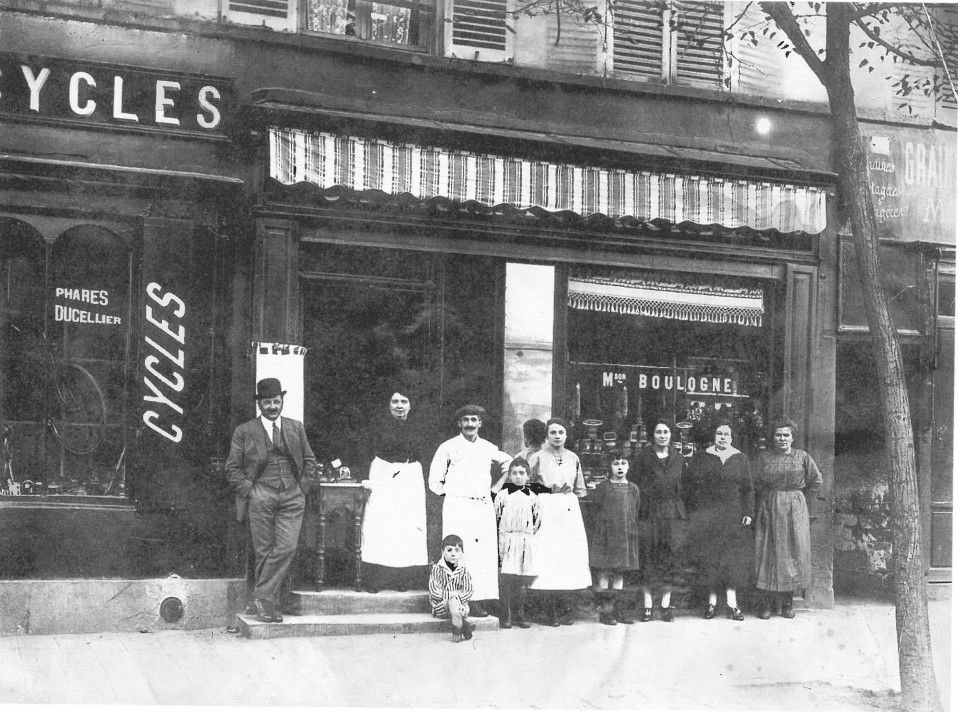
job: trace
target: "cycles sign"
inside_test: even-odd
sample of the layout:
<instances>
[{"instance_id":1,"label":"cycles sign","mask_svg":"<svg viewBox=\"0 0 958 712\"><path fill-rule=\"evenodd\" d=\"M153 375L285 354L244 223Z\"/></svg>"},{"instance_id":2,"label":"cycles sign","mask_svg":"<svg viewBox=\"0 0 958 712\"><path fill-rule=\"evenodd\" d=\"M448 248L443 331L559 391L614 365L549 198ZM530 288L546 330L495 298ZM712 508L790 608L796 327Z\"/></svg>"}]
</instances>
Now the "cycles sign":
<instances>
[{"instance_id":1,"label":"cycles sign","mask_svg":"<svg viewBox=\"0 0 958 712\"><path fill-rule=\"evenodd\" d=\"M65 59L14 54L0 52L0 112L32 119L45 119L140 128L216 136L223 136L233 100L231 80L202 75Z\"/></svg>"}]
</instances>

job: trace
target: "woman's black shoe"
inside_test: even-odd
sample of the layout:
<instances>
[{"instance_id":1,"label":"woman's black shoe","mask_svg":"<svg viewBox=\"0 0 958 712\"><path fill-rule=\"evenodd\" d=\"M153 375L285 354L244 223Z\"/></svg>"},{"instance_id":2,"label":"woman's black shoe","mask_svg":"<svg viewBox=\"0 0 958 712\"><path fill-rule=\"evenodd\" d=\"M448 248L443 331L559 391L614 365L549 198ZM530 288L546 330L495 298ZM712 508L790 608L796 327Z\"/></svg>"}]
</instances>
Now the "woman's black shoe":
<instances>
[{"instance_id":1,"label":"woman's black shoe","mask_svg":"<svg viewBox=\"0 0 958 712\"><path fill-rule=\"evenodd\" d=\"M379 589L377 588L373 585L367 584L364 588L364 589L367 593L374 594L378 593Z\"/></svg>"},{"instance_id":2,"label":"woman's black shoe","mask_svg":"<svg viewBox=\"0 0 958 712\"><path fill-rule=\"evenodd\" d=\"M668 607L663 609L661 614L663 622L674 622L674 613L672 607Z\"/></svg>"},{"instance_id":3,"label":"woman's black shoe","mask_svg":"<svg viewBox=\"0 0 958 712\"><path fill-rule=\"evenodd\" d=\"M707 607L703 617L707 620L715 619L716 614L716 604L709 604Z\"/></svg>"},{"instance_id":4,"label":"woman's black shoe","mask_svg":"<svg viewBox=\"0 0 958 712\"><path fill-rule=\"evenodd\" d=\"M727 611L727 618L731 620L740 621L744 621L744 615L741 610L737 607L733 607Z\"/></svg>"},{"instance_id":5,"label":"woman's black shoe","mask_svg":"<svg viewBox=\"0 0 958 712\"><path fill-rule=\"evenodd\" d=\"M640 622L648 622L653 620L653 608L644 608L642 614L640 618Z\"/></svg>"}]
</instances>

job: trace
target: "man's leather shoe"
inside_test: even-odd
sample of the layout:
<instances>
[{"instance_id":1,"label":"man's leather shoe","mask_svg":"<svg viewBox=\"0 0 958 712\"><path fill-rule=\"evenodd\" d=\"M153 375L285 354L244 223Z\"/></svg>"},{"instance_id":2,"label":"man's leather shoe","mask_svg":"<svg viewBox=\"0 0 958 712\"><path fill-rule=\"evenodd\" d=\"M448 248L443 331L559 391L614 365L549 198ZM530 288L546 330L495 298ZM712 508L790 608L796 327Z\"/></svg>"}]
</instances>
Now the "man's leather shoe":
<instances>
[{"instance_id":1,"label":"man's leather shoe","mask_svg":"<svg viewBox=\"0 0 958 712\"><path fill-rule=\"evenodd\" d=\"M473 602L475 603L470 603L470 612L471 616L477 618L481 618L488 617L489 614L482 605L483 604Z\"/></svg>"},{"instance_id":2,"label":"man's leather shoe","mask_svg":"<svg viewBox=\"0 0 958 712\"><path fill-rule=\"evenodd\" d=\"M274 622L273 617L272 608L269 603L261 599L255 599L253 604L257 620L267 623Z\"/></svg>"}]
</instances>

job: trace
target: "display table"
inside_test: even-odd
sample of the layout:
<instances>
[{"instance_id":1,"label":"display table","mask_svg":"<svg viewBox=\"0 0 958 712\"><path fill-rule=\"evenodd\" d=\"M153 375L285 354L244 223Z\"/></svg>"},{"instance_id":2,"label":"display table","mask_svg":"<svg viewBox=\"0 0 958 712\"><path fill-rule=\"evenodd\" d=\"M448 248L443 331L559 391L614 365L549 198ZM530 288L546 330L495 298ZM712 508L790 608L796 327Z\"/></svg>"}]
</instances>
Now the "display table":
<instances>
[{"instance_id":1,"label":"display table","mask_svg":"<svg viewBox=\"0 0 958 712\"><path fill-rule=\"evenodd\" d=\"M354 522L355 591L360 591L362 579L361 550L363 512L368 492L359 482L320 482L318 490L314 490L313 497L318 497L318 508L319 526L316 556L315 590L320 592L323 588L325 575L326 533L327 520L332 513L340 511L345 515L351 514Z\"/></svg>"}]
</instances>

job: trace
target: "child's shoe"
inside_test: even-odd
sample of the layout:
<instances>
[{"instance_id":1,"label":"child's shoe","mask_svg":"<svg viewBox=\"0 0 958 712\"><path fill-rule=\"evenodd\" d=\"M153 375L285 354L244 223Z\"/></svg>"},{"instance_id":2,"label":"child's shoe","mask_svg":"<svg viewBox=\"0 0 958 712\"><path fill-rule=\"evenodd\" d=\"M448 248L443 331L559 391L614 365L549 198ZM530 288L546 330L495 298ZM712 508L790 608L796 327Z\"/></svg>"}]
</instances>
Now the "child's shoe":
<instances>
[{"instance_id":1,"label":"child's shoe","mask_svg":"<svg viewBox=\"0 0 958 712\"><path fill-rule=\"evenodd\" d=\"M461 642L464 638L464 634L463 627L457 626L452 626L452 638L455 643Z\"/></svg>"},{"instance_id":2,"label":"child's shoe","mask_svg":"<svg viewBox=\"0 0 958 712\"><path fill-rule=\"evenodd\" d=\"M661 617L664 622L674 622L674 614L673 610L671 606L661 609Z\"/></svg>"},{"instance_id":3,"label":"child's shoe","mask_svg":"<svg viewBox=\"0 0 958 712\"><path fill-rule=\"evenodd\" d=\"M653 620L653 608L644 608L642 614L640 618L640 622L648 622Z\"/></svg>"},{"instance_id":4,"label":"child's shoe","mask_svg":"<svg viewBox=\"0 0 958 712\"><path fill-rule=\"evenodd\" d=\"M617 621L611 612L601 611L599 617L600 623L607 625L613 626L617 625Z\"/></svg>"},{"instance_id":5,"label":"child's shoe","mask_svg":"<svg viewBox=\"0 0 958 712\"><path fill-rule=\"evenodd\" d=\"M462 638L465 640L469 640L473 638L473 633L474 625L467 620L463 620L462 631Z\"/></svg>"},{"instance_id":6,"label":"child's shoe","mask_svg":"<svg viewBox=\"0 0 958 712\"><path fill-rule=\"evenodd\" d=\"M744 615L741 610L737 607L733 607L727 611L727 615L728 619L736 621L744 621Z\"/></svg>"},{"instance_id":7,"label":"child's shoe","mask_svg":"<svg viewBox=\"0 0 958 712\"><path fill-rule=\"evenodd\" d=\"M621 594L616 594L616 598L614 599L613 614L616 621L628 625L634 624L635 620L630 611L628 604L624 599Z\"/></svg>"}]
</instances>

